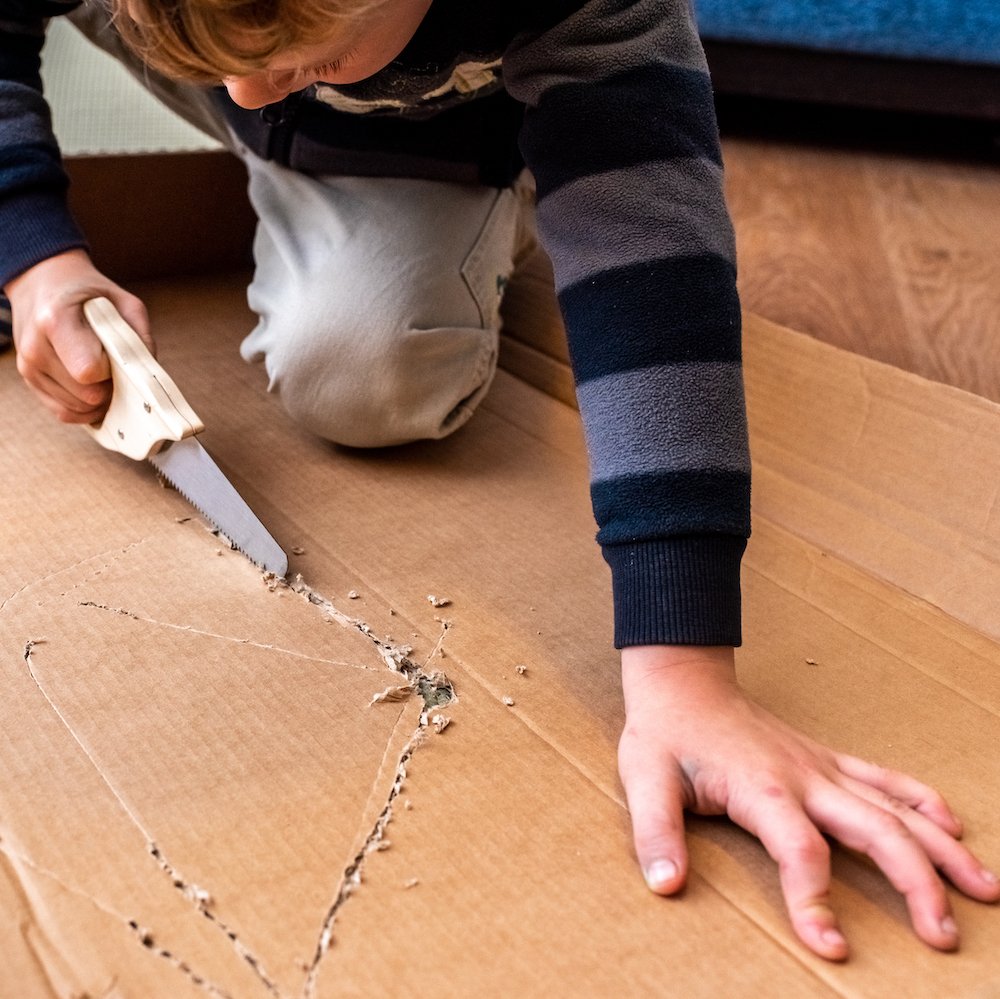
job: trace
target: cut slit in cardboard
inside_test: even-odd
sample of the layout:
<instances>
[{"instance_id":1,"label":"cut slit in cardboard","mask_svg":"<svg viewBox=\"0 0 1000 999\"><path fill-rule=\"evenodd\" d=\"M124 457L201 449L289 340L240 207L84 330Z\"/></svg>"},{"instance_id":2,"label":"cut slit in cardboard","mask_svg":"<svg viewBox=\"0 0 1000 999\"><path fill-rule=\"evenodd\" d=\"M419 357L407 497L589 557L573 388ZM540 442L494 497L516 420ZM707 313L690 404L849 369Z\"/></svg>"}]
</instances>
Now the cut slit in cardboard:
<instances>
[{"instance_id":1,"label":"cut slit in cardboard","mask_svg":"<svg viewBox=\"0 0 1000 999\"><path fill-rule=\"evenodd\" d=\"M806 953L789 929L773 865L757 842L723 820L688 819L692 877L681 899L663 900L647 892L636 869L614 755L622 711L606 569L595 546L578 415L503 371L475 420L447 441L367 454L327 446L294 428L235 349L248 324L240 282L215 279L140 288L159 332L160 357L207 425L205 445L286 549L304 583L295 588L269 580L209 532L176 492L159 488L150 467L101 451L79 429L56 424L19 383L12 356L1 357L4 514L0 554L0 996L232 997L236 999L383 995L984 996L1000 994L997 910L951 895L964 938L959 955L936 955L912 936L903 903L867 861L836 849L833 898L854 948L850 963L832 966ZM809 734L847 751L907 770L941 789L966 823L968 845L988 863L1000 864L998 769L1000 520L991 470L1000 464L999 408L749 318L745 345L755 471L755 532L744 564L746 639L738 659L742 682L760 702ZM410 688L404 700L377 699L387 688Z\"/></svg>"}]
</instances>

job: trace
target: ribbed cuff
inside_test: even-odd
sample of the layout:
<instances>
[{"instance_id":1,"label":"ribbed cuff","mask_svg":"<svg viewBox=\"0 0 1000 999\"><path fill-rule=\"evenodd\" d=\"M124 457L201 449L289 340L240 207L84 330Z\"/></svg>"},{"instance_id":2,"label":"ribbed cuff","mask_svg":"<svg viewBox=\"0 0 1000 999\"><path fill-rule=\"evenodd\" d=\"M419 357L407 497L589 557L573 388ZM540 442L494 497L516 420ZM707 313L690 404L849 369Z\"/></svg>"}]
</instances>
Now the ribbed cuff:
<instances>
[{"instance_id":1,"label":"ribbed cuff","mask_svg":"<svg viewBox=\"0 0 1000 999\"><path fill-rule=\"evenodd\" d=\"M741 645L741 627L740 562L747 543L742 537L719 534L685 536L643 543L605 546L603 553L612 571L615 612L615 644L618 649L629 646L663 644L718 645Z\"/></svg>"},{"instance_id":2,"label":"ribbed cuff","mask_svg":"<svg viewBox=\"0 0 1000 999\"><path fill-rule=\"evenodd\" d=\"M4 237L0 250L0 289L14 278L39 262L71 249L86 248L87 242L69 211L62 193L47 191L24 193L3 202L1 227Z\"/></svg>"}]
</instances>

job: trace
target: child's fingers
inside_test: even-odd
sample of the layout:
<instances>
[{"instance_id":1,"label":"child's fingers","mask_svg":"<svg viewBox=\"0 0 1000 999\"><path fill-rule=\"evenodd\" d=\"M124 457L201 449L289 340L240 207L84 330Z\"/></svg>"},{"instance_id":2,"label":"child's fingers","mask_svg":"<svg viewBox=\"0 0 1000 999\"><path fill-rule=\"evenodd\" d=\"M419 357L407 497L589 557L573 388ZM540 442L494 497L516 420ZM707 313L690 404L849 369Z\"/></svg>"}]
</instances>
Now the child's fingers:
<instances>
[{"instance_id":1,"label":"child's fingers","mask_svg":"<svg viewBox=\"0 0 1000 999\"><path fill-rule=\"evenodd\" d=\"M900 819L923 849L931 862L959 889L969 896L983 902L992 902L1000 898L1000 887L995 876L984 868L975 856L946 830L924 815L862 781L844 778L844 786L850 791Z\"/></svg>"},{"instance_id":2,"label":"child's fingers","mask_svg":"<svg viewBox=\"0 0 1000 999\"><path fill-rule=\"evenodd\" d=\"M111 376L110 362L99 339L84 318L81 307L74 307L61 312L48 335L60 366L75 386L82 388L106 382ZM71 388L64 380L60 379L65 387Z\"/></svg>"},{"instance_id":3,"label":"child's fingers","mask_svg":"<svg viewBox=\"0 0 1000 999\"><path fill-rule=\"evenodd\" d=\"M835 758L838 768L847 776L870 786L900 801L929 819L956 838L962 836L962 824L951 810L943 797L935 790L910 776L846 754L836 753Z\"/></svg>"},{"instance_id":4,"label":"child's fingers","mask_svg":"<svg viewBox=\"0 0 1000 999\"><path fill-rule=\"evenodd\" d=\"M61 421L72 423L93 423L99 420L106 410L111 397L112 389L111 381L92 386L87 386L86 398L82 399L68 391L48 376L43 374L36 379L36 385L44 396L43 400Z\"/></svg>"},{"instance_id":5,"label":"child's fingers","mask_svg":"<svg viewBox=\"0 0 1000 999\"><path fill-rule=\"evenodd\" d=\"M829 960L844 960L848 955L848 946L829 902L829 890L831 877L829 845L795 798L774 786L748 805L748 814L733 818L759 838L769 854L778 864L781 884L790 920L797 935L812 951Z\"/></svg>"},{"instance_id":6,"label":"child's fingers","mask_svg":"<svg viewBox=\"0 0 1000 999\"><path fill-rule=\"evenodd\" d=\"M109 401L111 392L111 382L106 381L85 385L78 384L66 370L48 339L42 336L32 335L22 338L18 345L17 366L27 384L33 388L48 408L61 419L68 422L87 422L98 417Z\"/></svg>"},{"instance_id":7,"label":"child's fingers","mask_svg":"<svg viewBox=\"0 0 1000 999\"><path fill-rule=\"evenodd\" d=\"M632 823L634 844L638 860L649 889L660 894L673 894L684 886L687 869L687 853L684 835L684 787L682 778L674 761L662 763L643 755L639 746L632 751L627 737L623 737L619 753L619 769L627 800Z\"/></svg>"},{"instance_id":8,"label":"child's fingers","mask_svg":"<svg viewBox=\"0 0 1000 999\"><path fill-rule=\"evenodd\" d=\"M940 950L954 950L958 944L958 932L953 919L945 888L923 846L897 816L832 783L826 782L807 799L807 812L821 828L849 848L867 854L883 872L893 886L905 897L915 932L928 944Z\"/></svg>"}]
</instances>

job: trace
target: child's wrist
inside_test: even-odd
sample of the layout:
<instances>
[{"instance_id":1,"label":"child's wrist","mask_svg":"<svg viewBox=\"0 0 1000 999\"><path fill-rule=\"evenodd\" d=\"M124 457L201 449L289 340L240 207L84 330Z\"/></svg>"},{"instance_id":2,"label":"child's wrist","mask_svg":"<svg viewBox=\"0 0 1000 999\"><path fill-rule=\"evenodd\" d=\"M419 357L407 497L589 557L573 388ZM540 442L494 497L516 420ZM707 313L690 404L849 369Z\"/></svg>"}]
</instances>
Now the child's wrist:
<instances>
[{"instance_id":1,"label":"child's wrist","mask_svg":"<svg viewBox=\"0 0 1000 999\"><path fill-rule=\"evenodd\" d=\"M634 698L652 687L690 691L701 688L725 686L735 686L736 680L734 648L730 646L661 646L628 646L621 651L623 687L627 703L631 694Z\"/></svg>"}]
</instances>

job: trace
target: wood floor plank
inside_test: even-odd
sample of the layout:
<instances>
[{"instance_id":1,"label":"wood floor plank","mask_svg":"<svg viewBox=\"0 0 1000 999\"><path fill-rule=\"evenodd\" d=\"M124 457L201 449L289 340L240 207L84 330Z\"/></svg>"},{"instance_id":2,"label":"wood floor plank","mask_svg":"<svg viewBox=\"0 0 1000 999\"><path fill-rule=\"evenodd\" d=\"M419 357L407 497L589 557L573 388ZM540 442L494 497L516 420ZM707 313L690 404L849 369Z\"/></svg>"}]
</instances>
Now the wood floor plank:
<instances>
[{"instance_id":1,"label":"wood floor plank","mask_svg":"<svg viewBox=\"0 0 1000 999\"><path fill-rule=\"evenodd\" d=\"M870 156L864 166L883 245L906 322L908 336L914 344L919 373L1000 401L1000 174L996 167L974 164L908 161L903 163L882 157Z\"/></svg>"},{"instance_id":2,"label":"wood floor plank","mask_svg":"<svg viewBox=\"0 0 1000 999\"><path fill-rule=\"evenodd\" d=\"M917 363L874 215L863 161L844 153L834 153L775 142L732 140L726 144L727 194L736 227L741 294L744 307L783 324L848 349L908 368Z\"/></svg>"},{"instance_id":3,"label":"wood floor plank","mask_svg":"<svg viewBox=\"0 0 1000 999\"><path fill-rule=\"evenodd\" d=\"M1000 402L1000 217L1000 171L995 164L923 159L907 155L812 147L785 141L729 137L724 143L727 171L727 193L737 235L743 307L825 341Z\"/></svg>"}]
</instances>

